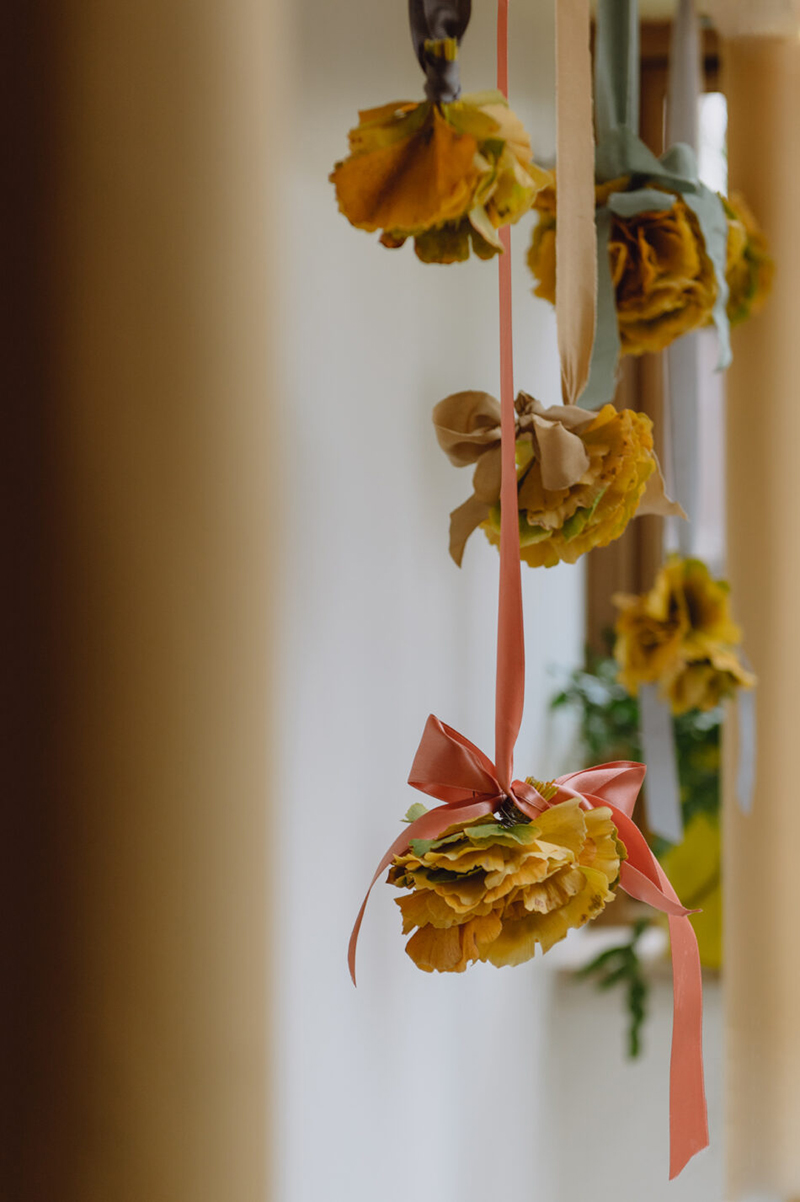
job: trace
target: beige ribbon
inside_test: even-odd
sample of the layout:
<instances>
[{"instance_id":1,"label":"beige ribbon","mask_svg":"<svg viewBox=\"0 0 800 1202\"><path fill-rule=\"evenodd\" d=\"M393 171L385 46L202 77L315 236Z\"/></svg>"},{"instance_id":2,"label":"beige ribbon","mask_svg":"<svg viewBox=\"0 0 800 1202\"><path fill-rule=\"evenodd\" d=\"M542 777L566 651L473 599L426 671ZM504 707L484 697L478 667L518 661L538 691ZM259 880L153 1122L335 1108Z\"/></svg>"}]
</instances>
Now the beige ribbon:
<instances>
[{"instance_id":1,"label":"beige ribbon","mask_svg":"<svg viewBox=\"0 0 800 1202\"><path fill-rule=\"evenodd\" d=\"M484 392L464 391L446 397L433 409L433 420L439 444L453 464L459 467L475 465L472 496L450 514L450 553L456 564L461 565L466 542L474 530L485 520L500 497L501 469L500 446L500 404L494 397ZM568 489L579 483L589 467L589 458L579 432L596 419L597 414L571 405L546 408L534 398L521 391L516 400L516 439L528 437L533 445L533 461L539 461L543 487L549 491ZM654 454L656 469L649 478L636 515L655 514L661 516L683 514L681 507L668 498L658 459ZM525 510L525 481L523 477L519 492L519 508Z\"/></svg>"},{"instance_id":2,"label":"beige ribbon","mask_svg":"<svg viewBox=\"0 0 800 1202\"><path fill-rule=\"evenodd\" d=\"M556 229L556 313L562 384L562 397L566 405L575 405L588 380L595 334L597 287L597 250L595 220L595 190L589 0L556 0L557 158L558 214Z\"/></svg>"}]
</instances>

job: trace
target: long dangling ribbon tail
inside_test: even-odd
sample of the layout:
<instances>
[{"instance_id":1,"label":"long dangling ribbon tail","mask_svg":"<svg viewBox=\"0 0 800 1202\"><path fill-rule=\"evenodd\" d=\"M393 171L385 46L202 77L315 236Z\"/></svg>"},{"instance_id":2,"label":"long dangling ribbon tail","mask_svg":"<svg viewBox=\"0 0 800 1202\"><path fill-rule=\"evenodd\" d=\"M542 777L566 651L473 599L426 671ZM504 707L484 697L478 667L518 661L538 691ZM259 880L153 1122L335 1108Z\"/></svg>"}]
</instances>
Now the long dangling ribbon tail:
<instances>
[{"instance_id":1,"label":"long dangling ribbon tail","mask_svg":"<svg viewBox=\"0 0 800 1202\"><path fill-rule=\"evenodd\" d=\"M640 832L631 820L612 808L612 814L628 851L629 861L621 867L620 885L630 895L668 914L673 978L673 1028L670 1067L670 1179L674 1179L696 1153L708 1146L709 1139L702 1050L702 974L697 940L686 910L680 904L678 897Z\"/></svg>"},{"instance_id":2,"label":"long dangling ribbon tail","mask_svg":"<svg viewBox=\"0 0 800 1202\"><path fill-rule=\"evenodd\" d=\"M689 919L669 916L673 983L673 1031L670 1068L670 1179L676 1178L692 1157L709 1146L709 1136L703 1065L702 988L702 973L697 939ZM659 865L659 872L665 892L675 894Z\"/></svg>"},{"instance_id":3,"label":"long dangling ribbon tail","mask_svg":"<svg viewBox=\"0 0 800 1202\"><path fill-rule=\"evenodd\" d=\"M690 911L683 907L664 872L631 815L644 774L644 765L620 762L572 774L556 782L563 791L579 790L592 805L607 805L629 856L620 871L620 886L631 896L646 903L668 915L673 979L673 1029L670 1068L670 1179L674 1179L696 1153L708 1146L709 1139L702 1050L702 973L696 936L689 920ZM558 793L550 803L557 804Z\"/></svg>"}]
</instances>

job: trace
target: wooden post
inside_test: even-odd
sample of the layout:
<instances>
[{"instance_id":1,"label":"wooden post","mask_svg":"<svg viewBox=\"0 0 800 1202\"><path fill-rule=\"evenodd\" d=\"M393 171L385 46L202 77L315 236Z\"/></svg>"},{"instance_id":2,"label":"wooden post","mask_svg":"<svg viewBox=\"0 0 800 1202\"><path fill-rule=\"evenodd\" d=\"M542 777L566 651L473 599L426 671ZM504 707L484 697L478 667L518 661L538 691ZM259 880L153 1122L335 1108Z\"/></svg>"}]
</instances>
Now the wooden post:
<instances>
[{"instance_id":1,"label":"wooden post","mask_svg":"<svg viewBox=\"0 0 800 1202\"><path fill-rule=\"evenodd\" d=\"M18 84L15 116L37 136L13 140L37 161L13 157L17 239L12 310L19 334L3 456L19 460L4 485L18 500L2 517L17 541L10 568L23 591L14 608L9 698L14 789L2 799L10 817L1 840L11 876L2 883L23 932L2 944L21 996L2 1035L14 1048L5 1083L4 1184L10 1202L258 1202L268 1197L269 663L276 461L270 230L277 228L269 167L279 139L281 41L272 0L68 0L54 6L20 5L3 86ZM49 133L42 134L41 96L47 96Z\"/></svg>"},{"instance_id":2,"label":"wooden post","mask_svg":"<svg viewBox=\"0 0 800 1202\"><path fill-rule=\"evenodd\" d=\"M728 99L730 187L742 191L767 233L777 264L773 294L764 312L734 333L734 361L728 375L727 420L727 485L729 572L736 616L743 624L748 652L758 675L758 769L753 813L745 817L735 804L735 738L726 736L724 856L727 1156L728 1199L732 1202L758 1194L790 1199L800 1194L800 942L798 938L795 848L800 842L800 808L796 781L798 686L800 679L800 558L797 453L800 446L800 357L798 281L800 277L800 145L795 124L800 105L800 42L795 38L730 39L723 47L724 84Z\"/></svg>"}]
</instances>

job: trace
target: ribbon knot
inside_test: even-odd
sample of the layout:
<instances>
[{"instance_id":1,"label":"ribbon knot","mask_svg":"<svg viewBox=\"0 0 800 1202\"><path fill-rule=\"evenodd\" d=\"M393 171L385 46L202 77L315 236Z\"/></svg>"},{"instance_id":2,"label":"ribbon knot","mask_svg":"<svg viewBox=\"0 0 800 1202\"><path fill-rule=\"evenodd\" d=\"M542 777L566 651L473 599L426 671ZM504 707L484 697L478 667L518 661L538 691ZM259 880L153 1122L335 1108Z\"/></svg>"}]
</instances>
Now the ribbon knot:
<instances>
[{"instance_id":1,"label":"ribbon knot","mask_svg":"<svg viewBox=\"0 0 800 1202\"><path fill-rule=\"evenodd\" d=\"M472 496L450 514L450 555L460 567L467 539L487 519L500 498L502 474L501 465L501 406L494 397L484 392L469 390L449 395L436 405L432 415L436 436L440 446L456 467L475 465ZM515 402L514 438L524 455L517 474L517 508L523 512L540 504L541 489L554 493L571 489L587 479L590 460L582 435L597 418L596 414L576 405L547 407L524 391L520 391ZM653 455L655 468L637 508L637 515L682 515L684 511L667 497L659 460ZM538 517L534 510L529 517L534 523ZM531 470L538 463L538 475Z\"/></svg>"}]
</instances>

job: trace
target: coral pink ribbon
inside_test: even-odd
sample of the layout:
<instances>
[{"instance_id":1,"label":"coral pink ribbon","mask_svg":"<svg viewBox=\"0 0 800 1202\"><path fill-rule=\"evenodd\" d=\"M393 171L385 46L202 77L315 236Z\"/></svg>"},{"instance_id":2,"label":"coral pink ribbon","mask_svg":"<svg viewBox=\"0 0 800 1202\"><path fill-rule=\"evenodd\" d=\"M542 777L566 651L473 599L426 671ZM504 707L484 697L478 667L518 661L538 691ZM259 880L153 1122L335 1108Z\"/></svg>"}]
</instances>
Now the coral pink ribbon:
<instances>
[{"instance_id":1,"label":"coral pink ribbon","mask_svg":"<svg viewBox=\"0 0 800 1202\"><path fill-rule=\"evenodd\" d=\"M709 1144L702 1061L702 979L696 938L688 916L631 815L646 772L645 765L622 761L606 764L558 778L558 792L548 801L528 783L513 779L513 755L523 713L525 668L515 453L510 236L508 225L500 230L504 251L500 258L501 457L502 461L500 562L496 696L495 764L468 739L430 715L408 779L411 786L444 803L411 822L382 857L358 914L350 940L348 962L354 984L356 945L367 902L374 884L396 856L406 852L412 839L436 839L448 828L493 813L508 796L531 819L552 805L577 796L585 808L608 806L627 851L627 860L621 867L620 886L632 896L669 915L674 989L674 1007L670 1081L670 1178L677 1176L691 1157ZM498 88L507 96L508 0L498 0Z\"/></svg>"}]
</instances>

